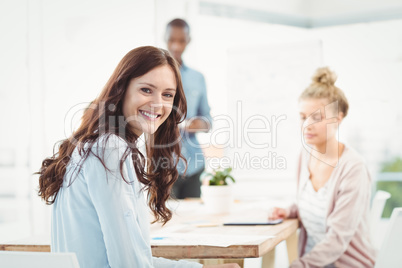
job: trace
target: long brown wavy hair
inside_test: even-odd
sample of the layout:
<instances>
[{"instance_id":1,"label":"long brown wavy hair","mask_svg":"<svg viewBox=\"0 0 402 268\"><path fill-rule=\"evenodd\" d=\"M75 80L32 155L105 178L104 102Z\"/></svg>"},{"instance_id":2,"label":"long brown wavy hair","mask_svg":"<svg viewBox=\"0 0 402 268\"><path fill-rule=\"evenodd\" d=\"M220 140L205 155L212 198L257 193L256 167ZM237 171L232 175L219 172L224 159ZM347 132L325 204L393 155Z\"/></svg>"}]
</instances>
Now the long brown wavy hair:
<instances>
[{"instance_id":1,"label":"long brown wavy hair","mask_svg":"<svg viewBox=\"0 0 402 268\"><path fill-rule=\"evenodd\" d=\"M103 157L94 154L91 149L101 135L106 137L103 141L105 146L110 135L117 135L129 144L120 161L120 172L125 182L130 183L123 175L123 169L124 161L131 155L135 171L138 179L148 191L148 204L155 216L155 220L165 223L171 219L172 214L165 204L169 197L172 186L178 177L177 164L182 157L179 140L180 138L178 126L185 118L187 109L186 101L181 81L180 71L176 61L166 50L148 46L133 49L125 55L116 68L100 94L84 112L81 125L69 138L61 141L57 152L42 162L42 166L39 171L39 187L38 194L48 205L53 204L63 183L65 173L73 151L77 148L81 158L78 166L80 170L83 163L92 152L107 170ZM129 128L125 120L116 120L124 117L122 108L126 90L131 80L141 76L161 65L169 65L175 74L177 86L171 113L165 121L159 127L154 134L149 135L147 145L147 161L135 145L138 138ZM69 185L74 182L71 180Z\"/></svg>"}]
</instances>

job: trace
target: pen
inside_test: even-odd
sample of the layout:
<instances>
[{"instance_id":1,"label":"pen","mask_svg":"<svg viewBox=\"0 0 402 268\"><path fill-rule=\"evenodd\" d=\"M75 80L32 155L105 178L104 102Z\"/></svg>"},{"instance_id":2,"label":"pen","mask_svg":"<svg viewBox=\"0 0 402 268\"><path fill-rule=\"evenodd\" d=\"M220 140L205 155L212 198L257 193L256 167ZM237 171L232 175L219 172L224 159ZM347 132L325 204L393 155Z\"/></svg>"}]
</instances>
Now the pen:
<instances>
[{"instance_id":1,"label":"pen","mask_svg":"<svg viewBox=\"0 0 402 268\"><path fill-rule=\"evenodd\" d=\"M212 223L211 224L205 223L207 224L199 224L194 226L199 227L215 227L220 226L220 224L216 224Z\"/></svg>"},{"instance_id":2,"label":"pen","mask_svg":"<svg viewBox=\"0 0 402 268\"><path fill-rule=\"evenodd\" d=\"M168 237L153 237L152 240L162 240Z\"/></svg>"}]
</instances>

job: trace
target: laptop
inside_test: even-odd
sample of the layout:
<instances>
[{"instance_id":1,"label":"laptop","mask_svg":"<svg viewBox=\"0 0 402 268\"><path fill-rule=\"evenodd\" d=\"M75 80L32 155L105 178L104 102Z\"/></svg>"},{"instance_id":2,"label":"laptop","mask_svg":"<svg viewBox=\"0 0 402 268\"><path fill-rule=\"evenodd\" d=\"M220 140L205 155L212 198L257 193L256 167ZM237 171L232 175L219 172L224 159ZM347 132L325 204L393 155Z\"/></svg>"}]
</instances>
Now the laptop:
<instances>
[{"instance_id":1,"label":"laptop","mask_svg":"<svg viewBox=\"0 0 402 268\"><path fill-rule=\"evenodd\" d=\"M0 251L0 261L1 267L14 268L56 268L79 268L79 264L75 253L61 253L39 252L29 252L7 251Z\"/></svg>"}]
</instances>

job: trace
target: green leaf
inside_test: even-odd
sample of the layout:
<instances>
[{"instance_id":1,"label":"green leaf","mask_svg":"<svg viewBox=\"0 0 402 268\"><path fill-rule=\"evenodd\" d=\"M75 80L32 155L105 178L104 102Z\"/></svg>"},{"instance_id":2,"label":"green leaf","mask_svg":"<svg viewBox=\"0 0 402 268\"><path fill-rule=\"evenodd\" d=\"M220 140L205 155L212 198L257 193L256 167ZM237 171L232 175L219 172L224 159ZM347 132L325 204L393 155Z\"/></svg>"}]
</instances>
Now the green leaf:
<instances>
[{"instance_id":1,"label":"green leaf","mask_svg":"<svg viewBox=\"0 0 402 268\"><path fill-rule=\"evenodd\" d=\"M235 183L235 179L230 175L228 175L228 179L229 177L233 182L234 183Z\"/></svg>"},{"instance_id":2,"label":"green leaf","mask_svg":"<svg viewBox=\"0 0 402 268\"><path fill-rule=\"evenodd\" d=\"M220 168L213 170L213 172L211 173L206 173L204 178L206 177L210 177L209 181L209 185L228 185L227 180L228 178L235 182L235 180L230 174L232 170L232 167L229 167L224 169Z\"/></svg>"}]
</instances>

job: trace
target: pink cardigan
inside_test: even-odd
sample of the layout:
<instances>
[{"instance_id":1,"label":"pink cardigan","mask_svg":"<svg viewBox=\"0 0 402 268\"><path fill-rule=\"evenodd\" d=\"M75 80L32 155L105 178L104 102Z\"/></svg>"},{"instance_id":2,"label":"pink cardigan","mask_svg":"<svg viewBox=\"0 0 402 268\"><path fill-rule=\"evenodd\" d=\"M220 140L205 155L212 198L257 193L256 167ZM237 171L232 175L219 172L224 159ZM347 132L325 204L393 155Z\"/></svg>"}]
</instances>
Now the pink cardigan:
<instances>
[{"instance_id":1,"label":"pink cardigan","mask_svg":"<svg viewBox=\"0 0 402 268\"><path fill-rule=\"evenodd\" d=\"M369 207L371 191L371 179L367 169L362 158L357 152L346 146L340 158L337 166L333 171L328 181L329 205L327 214L326 233L324 240L317 244L309 253L304 255L304 252L307 240L307 234L300 219L298 211L297 202L288 208L289 218L299 218L301 226L299 238L299 258L291 264L290 268L305 267L323 267L330 263L335 263L335 267L373 267L375 262L375 251L371 244L369 236ZM299 197L304 184L310 178L300 178L301 165L308 165L309 154L305 149L301 154L297 178L298 186L297 197Z\"/></svg>"}]
</instances>

